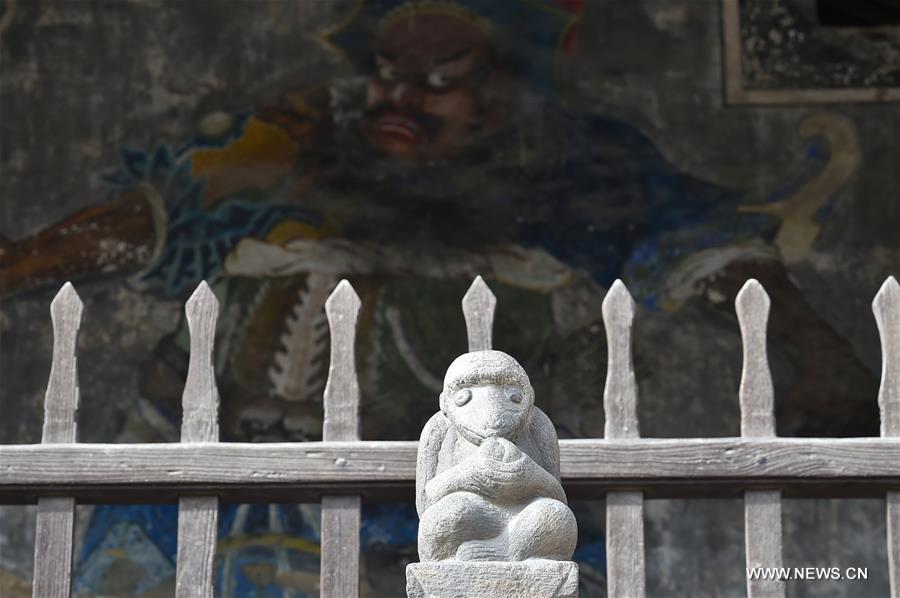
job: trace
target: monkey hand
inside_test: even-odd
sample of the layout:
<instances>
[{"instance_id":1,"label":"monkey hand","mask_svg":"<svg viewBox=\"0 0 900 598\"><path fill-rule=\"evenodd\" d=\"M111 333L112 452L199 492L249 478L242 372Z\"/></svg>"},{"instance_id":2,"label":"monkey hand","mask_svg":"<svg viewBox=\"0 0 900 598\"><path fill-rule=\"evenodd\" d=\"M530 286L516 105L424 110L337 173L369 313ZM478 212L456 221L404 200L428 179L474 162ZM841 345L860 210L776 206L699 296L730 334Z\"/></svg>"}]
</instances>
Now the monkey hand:
<instances>
[{"instance_id":1,"label":"monkey hand","mask_svg":"<svg viewBox=\"0 0 900 598\"><path fill-rule=\"evenodd\" d=\"M472 480L474 487L478 489L478 493L492 500L502 500L508 497L519 486L524 482L528 470L527 463L528 459L516 445L504 439L493 439L487 439L481 444L472 464Z\"/></svg>"},{"instance_id":2,"label":"monkey hand","mask_svg":"<svg viewBox=\"0 0 900 598\"><path fill-rule=\"evenodd\" d=\"M493 466L492 461L503 463L511 463L521 459L522 455L521 449L513 443L504 438L499 438L491 437L485 439L478 448L478 458L482 461L484 465L489 467Z\"/></svg>"}]
</instances>

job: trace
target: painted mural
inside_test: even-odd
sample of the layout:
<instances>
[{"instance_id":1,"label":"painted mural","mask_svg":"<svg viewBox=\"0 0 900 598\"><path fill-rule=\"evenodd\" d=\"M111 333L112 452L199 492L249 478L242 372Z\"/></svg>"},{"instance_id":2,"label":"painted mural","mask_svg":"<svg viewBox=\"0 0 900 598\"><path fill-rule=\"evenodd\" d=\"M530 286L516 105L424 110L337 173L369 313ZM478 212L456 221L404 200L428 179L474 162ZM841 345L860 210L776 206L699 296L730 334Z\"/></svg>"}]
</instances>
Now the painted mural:
<instances>
[{"instance_id":1,"label":"painted mural","mask_svg":"<svg viewBox=\"0 0 900 598\"><path fill-rule=\"evenodd\" d=\"M27 238L2 243L0 286L4 295L99 274L119 276L136 290L163 298L184 298L202 280L210 281L222 306L216 349L223 441L300 441L320 439L328 347L323 301L341 278L349 278L363 300L358 347L364 439L411 439L433 412L445 365L467 348L458 303L475 274L483 275L498 296L497 346L521 360L563 437L603 435L575 416L591 398L585 389L602 388L604 372L567 349L603 329L598 307L609 284L621 277L644 310L675 310L700 293L728 311L741 282L753 275L792 308L772 317L772 339L797 373L778 420L793 434L818 434L821 423L840 411L846 435L869 435L877 426L868 412L847 416L842 404L874 398L877 381L854 357L843 339L814 314L786 274L785 264L803 260L829 215L830 201L859 165L859 151L852 122L821 114L797 123L808 147L797 159L796 176L763 194L706 182L672 165L643 132L616 118L573 110L555 90L559 73L578 43L582 0L450 1L361 0L331 29L321 33L322 44L354 66L355 74L265 97L237 112L211 110L190 138L145 147L123 146L119 165L98 165L108 186L109 198ZM319 515L315 505L224 505L220 518L217 590L223 596L315 596L317 590ZM177 507L167 505L94 507L76 567L75 595L167 595L173 588ZM161 331L157 347L139 373L145 420L158 423L140 433L146 441L177 441L181 394L188 361L188 327ZM371 596L395 595L397 585L382 574L415 559L416 516L411 504L366 505L363 519L364 593ZM588 594L602 584L605 560L600 524L594 512L575 504L582 531L576 556ZM830 351L849 365L839 373L819 370L816 361ZM821 350L815 359L791 330L801 321ZM820 403L826 387L835 404Z\"/></svg>"}]
</instances>

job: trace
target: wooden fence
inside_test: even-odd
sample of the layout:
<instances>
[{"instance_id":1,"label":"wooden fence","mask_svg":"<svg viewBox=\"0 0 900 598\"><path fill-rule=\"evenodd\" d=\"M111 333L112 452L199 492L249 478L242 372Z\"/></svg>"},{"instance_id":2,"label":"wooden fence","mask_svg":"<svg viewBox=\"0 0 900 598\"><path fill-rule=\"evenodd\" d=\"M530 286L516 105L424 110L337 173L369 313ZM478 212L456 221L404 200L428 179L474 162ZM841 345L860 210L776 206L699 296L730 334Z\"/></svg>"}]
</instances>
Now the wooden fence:
<instances>
[{"instance_id":1,"label":"wooden fence","mask_svg":"<svg viewBox=\"0 0 900 598\"><path fill-rule=\"evenodd\" d=\"M68 282L51 303L54 337L53 359L46 396L42 445L0 445L0 504L38 503L33 594L40 598L69 596L75 503L179 502L176 596L212 596L219 500L262 503L321 500L321 597L350 598L358 595L360 499L413 498L417 444L413 441L359 441L359 393L354 358L354 341L360 301L348 281L341 281L325 305L331 332L331 362L324 397L323 441L302 443L218 443L218 399L212 357L218 302L205 282L200 285L185 306L191 335L189 369L184 391L181 444L76 444L79 395L75 351L83 304ZM900 598L900 285L890 276L874 299L873 308L881 339L883 366L879 399L881 438L776 438L773 411L773 387L766 354L766 325L771 301L755 279L747 282L735 300L745 355L740 387L741 437L706 439L643 439L639 437L636 381L632 366L631 337L634 304L624 284L615 282L601 306L608 343L608 364L604 402L606 417L605 439L561 440L562 481L570 497L606 497L608 594L612 597L645 595L644 500L649 497L744 497L747 567L782 567L782 497L885 497L891 596ZM490 348L495 298L479 276L462 301L471 351ZM784 582L747 579L748 597L784 596Z\"/></svg>"}]
</instances>

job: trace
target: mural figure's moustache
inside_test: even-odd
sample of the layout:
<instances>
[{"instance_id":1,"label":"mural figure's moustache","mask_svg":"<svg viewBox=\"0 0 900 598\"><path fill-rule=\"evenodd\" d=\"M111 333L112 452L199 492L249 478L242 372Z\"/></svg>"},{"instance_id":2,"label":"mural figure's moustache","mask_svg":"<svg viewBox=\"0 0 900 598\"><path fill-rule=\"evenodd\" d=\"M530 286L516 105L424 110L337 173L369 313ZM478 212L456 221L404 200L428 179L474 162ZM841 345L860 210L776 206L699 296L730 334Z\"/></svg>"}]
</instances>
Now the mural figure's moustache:
<instances>
[{"instance_id":1,"label":"mural figure's moustache","mask_svg":"<svg viewBox=\"0 0 900 598\"><path fill-rule=\"evenodd\" d=\"M437 135L444 123L443 119L415 110L399 107L389 102L382 102L364 111L363 117L368 126L373 126L380 120L387 121L394 117L401 121L412 125L426 141L432 141Z\"/></svg>"}]
</instances>

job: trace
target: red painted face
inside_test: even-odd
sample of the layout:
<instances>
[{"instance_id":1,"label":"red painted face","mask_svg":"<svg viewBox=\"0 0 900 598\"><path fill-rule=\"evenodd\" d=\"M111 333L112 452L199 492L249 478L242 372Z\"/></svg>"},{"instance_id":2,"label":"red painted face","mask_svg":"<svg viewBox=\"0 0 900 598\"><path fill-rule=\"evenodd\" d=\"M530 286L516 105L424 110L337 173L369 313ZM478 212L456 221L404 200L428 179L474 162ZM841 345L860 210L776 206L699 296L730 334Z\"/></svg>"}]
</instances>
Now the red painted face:
<instances>
[{"instance_id":1,"label":"red painted face","mask_svg":"<svg viewBox=\"0 0 900 598\"><path fill-rule=\"evenodd\" d=\"M370 143L389 154L404 158L426 160L445 157L470 144L482 133L493 128L494 124L484 103L486 89L498 76L487 69L488 41L486 33L474 23L452 15L419 13L390 24L377 39L375 72L367 87L366 110L362 125L363 133Z\"/></svg>"}]
</instances>

